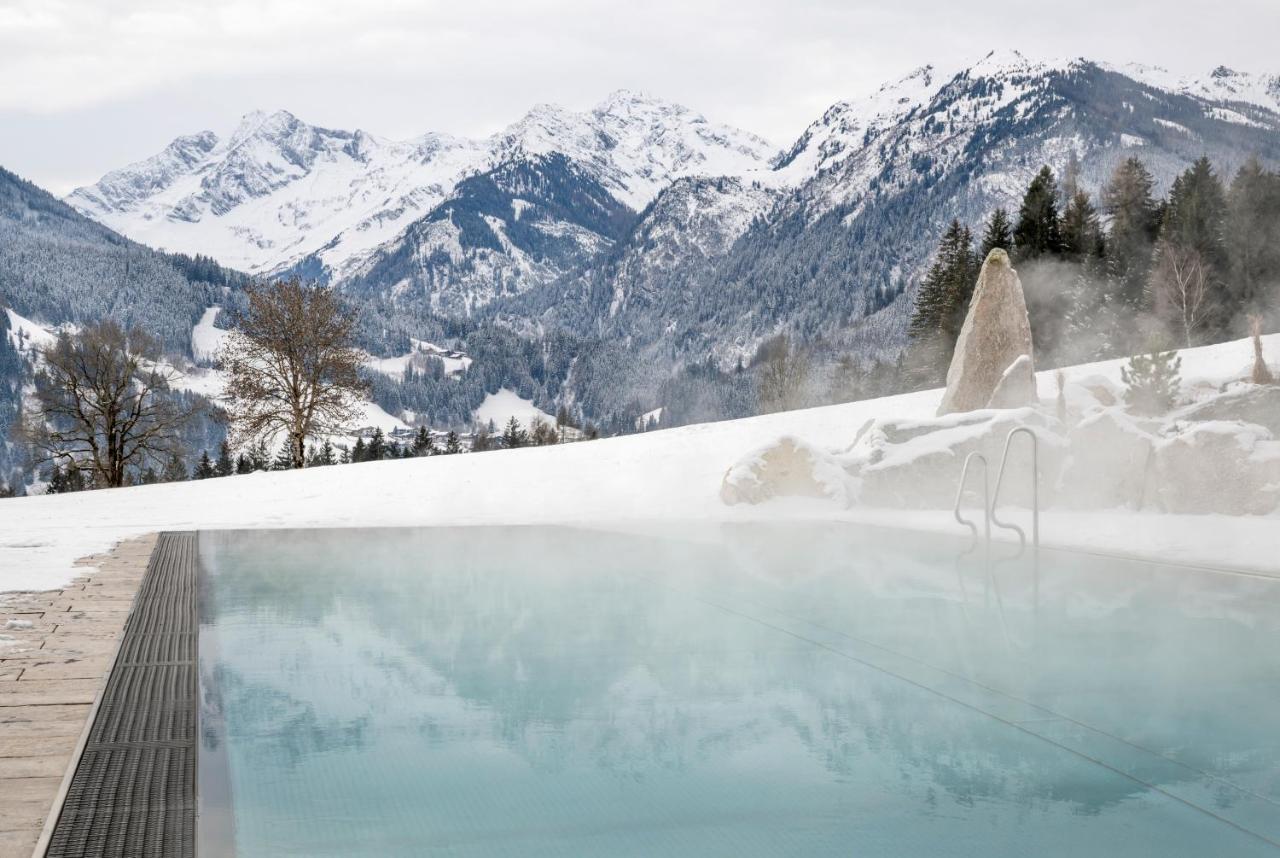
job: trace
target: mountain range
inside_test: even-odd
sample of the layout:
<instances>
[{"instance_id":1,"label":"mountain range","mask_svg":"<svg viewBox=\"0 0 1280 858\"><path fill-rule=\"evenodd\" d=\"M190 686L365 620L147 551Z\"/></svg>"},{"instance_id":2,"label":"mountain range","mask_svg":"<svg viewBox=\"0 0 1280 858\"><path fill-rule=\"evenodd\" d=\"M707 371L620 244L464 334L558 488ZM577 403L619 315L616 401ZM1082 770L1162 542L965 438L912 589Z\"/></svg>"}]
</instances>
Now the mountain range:
<instances>
[{"instance_id":1,"label":"mountain range","mask_svg":"<svg viewBox=\"0 0 1280 858\"><path fill-rule=\"evenodd\" d=\"M66 197L77 210L140 242L212 257L263 276L296 274L337 284L352 295L420 313L493 321L529 334L553 329L618 341L665 367L710 357L724 367L748 358L763 339L782 330L824 339L862 355L891 354L901 346L912 290L945 222L956 216L975 224L996 206L1015 207L1026 182L1043 163L1060 171L1074 156L1080 186L1095 191L1122 158L1139 155L1163 186L1202 153L1228 174L1250 156L1280 162L1280 79L1218 68L1203 77L1182 79L1152 66L1113 66L1082 59L1049 62L1002 50L959 70L925 66L865 97L836 103L785 149L661 99L621 90L585 113L542 104L499 133L474 141L431 132L408 142L314 127L285 112L248 114L225 138L208 131L180 138L156 156L118 170Z\"/></svg>"}]
</instances>

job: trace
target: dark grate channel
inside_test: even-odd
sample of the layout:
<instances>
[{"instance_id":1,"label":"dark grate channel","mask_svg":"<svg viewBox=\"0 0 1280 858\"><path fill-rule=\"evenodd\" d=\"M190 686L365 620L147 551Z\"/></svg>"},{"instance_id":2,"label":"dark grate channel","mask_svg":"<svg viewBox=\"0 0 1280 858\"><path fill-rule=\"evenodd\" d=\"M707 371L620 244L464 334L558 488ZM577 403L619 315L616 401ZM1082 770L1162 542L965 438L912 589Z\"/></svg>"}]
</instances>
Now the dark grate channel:
<instances>
[{"instance_id":1,"label":"dark grate channel","mask_svg":"<svg viewBox=\"0 0 1280 858\"><path fill-rule=\"evenodd\" d=\"M197 678L196 647L198 628L196 588L197 538L195 533L161 533L125 626L121 646L46 853L51 858L102 856L178 858L195 855Z\"/></svg>"}]
</instances>

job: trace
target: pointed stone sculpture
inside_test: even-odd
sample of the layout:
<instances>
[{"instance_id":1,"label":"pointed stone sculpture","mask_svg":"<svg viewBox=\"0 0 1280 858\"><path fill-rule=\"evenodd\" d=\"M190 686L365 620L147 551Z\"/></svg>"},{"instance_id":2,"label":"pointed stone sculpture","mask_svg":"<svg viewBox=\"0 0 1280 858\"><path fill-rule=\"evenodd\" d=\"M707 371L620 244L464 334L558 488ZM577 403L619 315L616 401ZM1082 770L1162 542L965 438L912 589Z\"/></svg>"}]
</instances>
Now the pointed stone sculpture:
<instances>
[{"instance_id":1,"label":"pointed stone sculpture","mask_svg":"<svg viewBox=\"0 0 1280 858\"><path fill-rule=\"evenodd\" d=\"M1006 252L997 248L991 251L982 267L947 375L947 386L938 414L968 411L990 407L1008 408L1034 404L1036 400L1031 333L1022 286Z\"/></svg>"}]
</instances>

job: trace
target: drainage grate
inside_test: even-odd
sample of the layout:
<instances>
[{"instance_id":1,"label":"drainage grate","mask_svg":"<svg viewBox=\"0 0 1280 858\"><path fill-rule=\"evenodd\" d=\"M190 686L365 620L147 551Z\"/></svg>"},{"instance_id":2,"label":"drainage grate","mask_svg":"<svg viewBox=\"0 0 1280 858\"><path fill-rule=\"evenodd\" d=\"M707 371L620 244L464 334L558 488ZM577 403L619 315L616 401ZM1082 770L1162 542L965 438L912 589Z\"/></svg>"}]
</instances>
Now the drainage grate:
<instances>
[{"instance_id":1,"label":"drainage grate","mask_svg":"<svg viewBox=\"0 0 1280 858\"><path fill-rule=\"evenodd\" d=\"M47 858L190 856L195 855L197 678L196 647L198 628L196 588L196 533L162 533L159 538L125 626L121 645L46 853Z\"/></svg>"}]
</instances>

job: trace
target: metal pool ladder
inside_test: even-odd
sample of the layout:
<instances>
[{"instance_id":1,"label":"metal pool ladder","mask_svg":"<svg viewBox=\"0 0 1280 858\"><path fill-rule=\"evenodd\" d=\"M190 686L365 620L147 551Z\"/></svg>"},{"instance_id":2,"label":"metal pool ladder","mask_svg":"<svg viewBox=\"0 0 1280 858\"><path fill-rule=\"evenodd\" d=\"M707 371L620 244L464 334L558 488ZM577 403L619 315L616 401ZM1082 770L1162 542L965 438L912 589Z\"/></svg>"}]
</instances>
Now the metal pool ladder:
<instances>
[{"instance_id":1,"label":"metal pool ladder","mask_svg":"<svg viewBox=\"0 0 1280 858\"><path fill-rule=\"evenodd\" d=\"M990 470L988 461L982 453L976 451L969 453L965 460L957 491L953 512L956 521L969 529L973 535L976 544L978 537L978 525L961 514L961 506L971 466L976 461L981 463L983 470L983 513L985 554L989 563L991 536L992 514L990 483Z\"/></svg>"},{"instance_id":2,"label":"metal pool ladder","mask_svg":"<svg viewBox=\"0 0 1280 858\"><path fill-rule=\"evenodd\" d=\"M1024 433L1031 439L1032 465L1031 476L1032 498L1032 537L1033 549L1038 559L1040 544L1039 505L1038 437L1030 427L1020 426L1011 430L1006 439L994 491L992 495L989 516L992 523L999 527L1014 531L1019 537L1019 554L1026 549L1026 534L1022 528L1011 522L1002 521L997 514L1000 493L1007 467L1012 441L1017 433ZM962 474L961 489L964 478Z\"/></svg>"}]
</instances>

